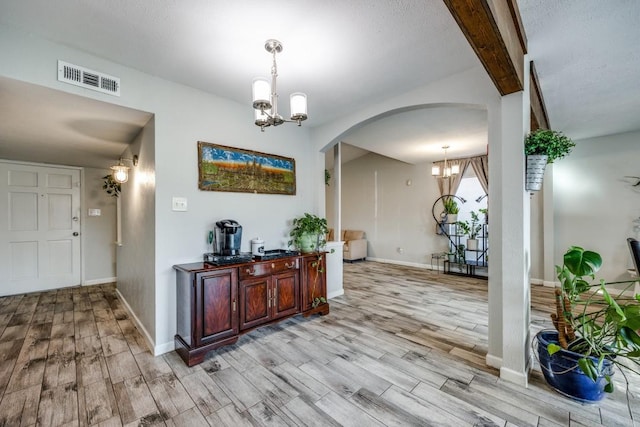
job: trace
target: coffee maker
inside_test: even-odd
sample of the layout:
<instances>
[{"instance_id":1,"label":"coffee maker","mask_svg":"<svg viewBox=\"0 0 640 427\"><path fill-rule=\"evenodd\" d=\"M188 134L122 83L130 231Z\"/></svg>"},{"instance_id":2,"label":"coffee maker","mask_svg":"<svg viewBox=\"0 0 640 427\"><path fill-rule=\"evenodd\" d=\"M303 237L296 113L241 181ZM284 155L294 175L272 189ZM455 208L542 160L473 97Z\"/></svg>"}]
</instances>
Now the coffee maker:
<instances>
[{"instance_id":1,"label":"coffee maker","mask_svg":"<svg viewBox=\"0 0 640 427\"><path fill-rule=\"evenodd\" d=\"M242 227L236 220L226 219L215 222L218 229L216 250L218 255L239 255L241 249Z\"/></svg>"}]
</instances>

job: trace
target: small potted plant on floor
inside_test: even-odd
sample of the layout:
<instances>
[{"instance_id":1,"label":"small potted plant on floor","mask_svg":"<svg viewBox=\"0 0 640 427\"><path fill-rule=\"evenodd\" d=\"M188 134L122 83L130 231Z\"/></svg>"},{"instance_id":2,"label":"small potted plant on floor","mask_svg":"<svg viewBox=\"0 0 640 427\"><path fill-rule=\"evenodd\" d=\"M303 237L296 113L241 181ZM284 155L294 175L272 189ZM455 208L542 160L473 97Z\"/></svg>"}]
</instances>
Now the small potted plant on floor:
<instances>
[{"instance_id":1,"label":"small potted plant on floor","mask_svg":"<svg viewBox=\"0 0 640 427\"><path fill-rule=\"evenodd\" d=\"M526 183L525 188L529 191L539 191L542 187L542 181L545 171L546 165L564 157L569 154L575 145L575 143L561 132L545 129L538 129L528 134L525 140L524 149L527 159Z\"/></svg>"},{"instance_id":2,"label":"small potted plant on floor","mask_svg":"<svg viewBox=\"0 0 640 427\"><path fill-rule=\"evenodd\" d=\"M326 245L326 237L328 233L328 229L327 220L311 214L305 213L302 217L293 219L293 228L290 233L292 239L288 243L289 245L294 244L301 252L306 253L317 251Z\"/></svg>"},{"instance_id":3,"label":"small potted plant on floor","mask_svg":"<svg viewBox=\"0 0 640 427\"><path fill-rule=\"evenodd\" d=\"M576 400L585 402L598 401L604 397L604 393L613 391L612 377L615 365L625 372L640 374L640 295L628 296L626 291L633 286L633 281L615 283L628 285L624 289L608 290L609 285L602 280L593 284L594 276L602 264L601 256L595 252L572 246L565 252L563 266L555 266L560 285L555 291L556 311L551 317L556 330L543 330L536 335L538 355L542 371L549 385L558 391Z\"/></svg>"}]
</instances>

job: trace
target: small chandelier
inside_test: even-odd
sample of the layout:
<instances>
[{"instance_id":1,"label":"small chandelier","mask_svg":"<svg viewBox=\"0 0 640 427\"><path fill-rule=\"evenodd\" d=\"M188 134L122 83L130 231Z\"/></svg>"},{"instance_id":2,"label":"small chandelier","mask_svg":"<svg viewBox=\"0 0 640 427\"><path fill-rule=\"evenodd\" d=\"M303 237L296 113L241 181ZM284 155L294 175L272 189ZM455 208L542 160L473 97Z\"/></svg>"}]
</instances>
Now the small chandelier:
<instances>
[{"instance_id":1,"label":"small chandelier","mask_svg":"<svg viewBox=\"0 0 640 427\"><path fill-rule=\"evenodd\" d=\"M436 165L432 166L432 176L444 178L448 178L459 173L459 164L447 165L447 151L450 147L448 145L442 147L444 150L444 162L441 175L440 166Z\"/></svg>"},{"instance_id":2,"label":"small chandelier","mask_svg":"<svg viewBox=\"0 0 640 427\"><path fill-rule=\"evenodd\" d=\"M266 78L254 78L252 89L253 95L253 107L255 111L255 124L260 127L263 133L265 127L273 126L277 126L285 122L294 122L301 126L301 122L307 119L307 98L306 94L299 92L290 94L290 120L285 120L282 116L278 114L277 105L278 95L276 89L277 68L276 59L276 53L281 52L283 48L280 42L274 39L270 39L265 42L265 49L273 55L273 63L271 69L271 85Z\"/></svg>"},{"instance_id":3,"label":"small chandelier","mask_svg":"<svg viewBox=\"0 0 640 427\"><path fill-rule=\"evenodd\" d=\"M138 156L134 155L132 159L124 158L120 158L118 164L110 167L113 172L112 173L113 179L118 183L127 183L129 176L129 169L131 168L123 164L123 160L131 161L133 166L137 166L138 162Z\"/></svg>"}]
</instances>

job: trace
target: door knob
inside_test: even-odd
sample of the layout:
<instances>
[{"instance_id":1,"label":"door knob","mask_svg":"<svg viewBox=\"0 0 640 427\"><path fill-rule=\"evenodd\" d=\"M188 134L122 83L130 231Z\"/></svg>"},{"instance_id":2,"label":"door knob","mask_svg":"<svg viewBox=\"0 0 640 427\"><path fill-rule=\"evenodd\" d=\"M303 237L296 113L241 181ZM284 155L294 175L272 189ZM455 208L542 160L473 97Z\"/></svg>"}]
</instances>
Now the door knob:
<instances>
[{"instance_id":1,"label":"door knob","mask_svg":"<svg viewBox=\"0 0 640 427\"><path fill-rule=\"evenodd\" d=\"M73 232L73 236L77 236L80 234L77 232Z\"/></svg>"},{"instance_id":2,"label":"door knob","mask_svg":"<svg viewBox=\"0 0 640 427\"><path fill-rule=\"evenodd\" d=\"M77 222L79 219L77 216L74 216L73 218L72 216L72 220Z\"/></svg>"}]
</instances>

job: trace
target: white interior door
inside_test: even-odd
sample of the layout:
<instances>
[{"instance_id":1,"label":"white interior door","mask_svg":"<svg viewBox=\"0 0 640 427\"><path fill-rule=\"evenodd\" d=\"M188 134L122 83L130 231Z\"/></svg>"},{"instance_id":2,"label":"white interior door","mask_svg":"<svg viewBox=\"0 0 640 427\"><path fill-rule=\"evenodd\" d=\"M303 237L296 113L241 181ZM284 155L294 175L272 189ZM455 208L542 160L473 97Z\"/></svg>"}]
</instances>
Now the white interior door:
<instances>
[{"instance_id":1,"label":"white interior door","mask_svg":"<svg viewBox=\"0 0 640 427\"><path fill-rule=\"evenodd\" d=\"M80 170L71 168L38 166L6 162L0 162L0 295L9 295L77 285L81 285L80 258Z\"/></svg>"}]
</instances>

